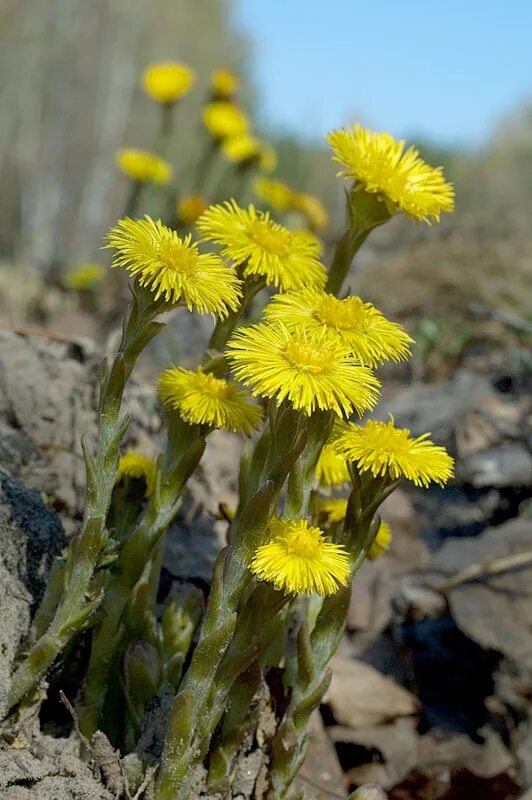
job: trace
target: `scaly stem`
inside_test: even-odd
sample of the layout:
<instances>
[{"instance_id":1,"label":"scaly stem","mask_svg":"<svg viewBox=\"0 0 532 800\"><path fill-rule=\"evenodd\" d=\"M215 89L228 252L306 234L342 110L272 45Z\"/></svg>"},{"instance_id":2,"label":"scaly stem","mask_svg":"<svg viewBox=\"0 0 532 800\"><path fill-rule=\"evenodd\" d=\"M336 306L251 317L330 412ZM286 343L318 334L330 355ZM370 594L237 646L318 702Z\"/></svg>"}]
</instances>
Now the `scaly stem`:
<instances>
[{"instance_id":1,"label":"scaly stem","mask_svg":"<svg viewBox=\"0 0 532 800\"><path fill-rule=\"evenodd\" d=\"M123 329L121 341L109 373L103 368L98 424L98 443L95 458L91 456L84 443L84 451L87 474L87 491L84 520L80 534L71 542L65 565L63 592L49 626L31 647L28 654L13 676L8 699L10 710L38 683L70 640L82 629L101 602L101 594L91 595L91 583L105 539L105 521L114 485L120 445L131 418L120 419L121 404L125 385L141 352L162 327L154 318L161 308L140 292L135 292Z\"/></svg>"},{"instance_id":2,"label":"scaly stem","mask_svg":"<svg viewBox=\"0 0 532 800\"><path fill-rule=\"evenodd\" d=\"M125 647L122 641L125 622L124 615L133 590L142 576L147 562L152 557L159 542L179 509L183 490L190 475L199 463L205 447L205 430L198 426L190 426L173 412L170 416L170 423L167 448L164 457L160 480L157 484L146 511L132 534L123 544L118 563L106 588L100 615L100 622L94 633L80 719L80 724L84 735L89 736L99 727L105 705L109 671L120 659Z\"/></svg>"}]
</instances>

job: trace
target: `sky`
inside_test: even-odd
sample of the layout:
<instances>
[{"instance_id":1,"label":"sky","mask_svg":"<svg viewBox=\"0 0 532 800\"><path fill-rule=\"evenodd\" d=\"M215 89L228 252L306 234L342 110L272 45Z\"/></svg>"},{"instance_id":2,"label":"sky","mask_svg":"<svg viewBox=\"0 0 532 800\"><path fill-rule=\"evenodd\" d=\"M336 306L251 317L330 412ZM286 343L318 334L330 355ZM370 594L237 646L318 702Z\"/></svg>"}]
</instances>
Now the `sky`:
<instances>
[{"instance_id":1,"label":"sky","mask_svg":"<svg viewBox=\"0 0 532 800\"><path fill-rule=\"evenodd\" d=\"M532 99L532 0L356 0L234 0L236 25L253 39L252 77L262 109L263 121L270 127L313 139L320 138L330 129L358 120L367 126L399 136L412 135L448 145L475 147L487 140L497 121L512 112L521 102Z\"/></svg>"}]
</instances>

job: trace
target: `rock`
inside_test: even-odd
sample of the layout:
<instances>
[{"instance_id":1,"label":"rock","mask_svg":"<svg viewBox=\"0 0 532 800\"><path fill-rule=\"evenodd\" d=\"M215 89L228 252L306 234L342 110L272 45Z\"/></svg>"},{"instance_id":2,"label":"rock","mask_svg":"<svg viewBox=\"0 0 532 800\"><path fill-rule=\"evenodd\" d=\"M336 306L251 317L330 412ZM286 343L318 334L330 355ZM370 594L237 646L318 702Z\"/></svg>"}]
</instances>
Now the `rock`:
<instances>
[{"instance_id":1,"label":"rock","mask_svg":"<svg viewBox=\"0 0 532 800\"><path fill-rule=\"evenodd\" d=\"M491 487L499 488L528 486L532 485L532 455L524 443L506 441L492 447L479 451L459 460L457 466L457 479L469 483L476 488Z\"/></svg>"},{"instance_id":2,"label":"rock","mask_svg":"<svg viewBox=\"0 0 532 800\"><path fill-rule=\"evenodd\" d=\"M529 562L520 569L516 566L499 574L470 580L446 590L452 614L461 630L484 648L490 648L504 654L507 658L523 667L530 667L532 663L532 596L530 592L531 567ZM434 580L441 582L474 565L481 567L499 558L530 551L532 524L529 520L517 518L487 531L479 537L463 539L448 539L433 558L429 568Z\"/></svg>"},{"instance_id":3,"label":"rock","mask_svg":"<svg viewBox=\"0 0 532 800\"><path fill-rule=\"evenodd\" d=\"M52 559L62 551L66 541L58 516L43 504L37 492L27 490L14 478L0 471L0 618L2 622L0 629L0 720L4 715L12 665L18 648L28 631L32 610L42 596Z\"/></svg>"},{"instance_id":4,"label":"rock","mask_svg":"<svg viewBox=\"0 0 532 800\"><path fill-rule=\"evenodd\" d=\"M67 534L77 530L83 509L85 482L85 470L79 438L87 433L89 448L94 449L96 425L96 409L98 396L100 355L85 342L75 342L47 336L30 336L0 329L0 468L17 478L27 487L48 494L60 511ZM153 420L148 410L150 397L154 396L154 388L133 378L126 389L123 409L134 412L134 422L128 431L126 443L146 439L146 431L152 428Z\"/></svg>"},{"instance_id":5,"label":"rock","mask_svg":"<svg viewBox=\"0 0 532 800\"><path fill-rule=\"evenodd\" d=\"M31 749L11 749L0 751L0 795L3 800L112 800L112 796L94 776L88 766L81 761L78 754L74 754L71 741L63 740L50 741L47 737L40 737Z\"/></svg>"},{"instance_id":6,"label":"rock","mask_svg":"<svg viewBox=\"0 0 532 800\"><path fill-rule=\"evenodd\" d=\"M429 385L421 384L414 384L397 392L390 398L384 398L376 411L372 416L385 420L392 414L398 426L409 428L416 436L430 431L433 439L439 444L454 448L454 434L456 423L468 411L476 408L492 395L493 391L488 380L474 373L459 369L446 384Z\"/></svg>"},{"instance_id":7,"label":"rock","mask_svg":"<svg viewBox=\"0 0 532 800\"><path fill-rule=\"evenodd\" d=\"M332 661L332 682L323 702L329 705L336 722L353 729L363 728L391 721L397 718L415 714L418 708L418 701L413 695L369 665L357 660L351 660L335 657Z\"/></svg>"}]
</instances>

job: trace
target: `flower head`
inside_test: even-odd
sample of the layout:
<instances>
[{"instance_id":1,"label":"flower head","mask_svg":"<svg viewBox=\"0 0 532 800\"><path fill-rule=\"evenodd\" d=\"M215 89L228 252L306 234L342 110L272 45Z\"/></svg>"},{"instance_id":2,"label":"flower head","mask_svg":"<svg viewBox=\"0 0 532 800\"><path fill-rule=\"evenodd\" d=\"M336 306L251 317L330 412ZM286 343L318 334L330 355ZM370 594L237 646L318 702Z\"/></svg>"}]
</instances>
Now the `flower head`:
<instances>
[{"instance_id":1,"label":"flower head","mask_svg":"<svg viewBox=\"0 0 532 800\"><path fill-rule=\"evenodd\" d=\"M333 594L349 580L350 570L347 552L343 546L326 541L323 533L319 528L310 526L305 519L290 520L271 518L269 525L269 541L258 548L250 566L251 570L259 579L273 583L275 588L287 594L318 594L324 596Z\"/></svg>"},{"instance_id":2,"label":"flower head","mask_svg":"<svg viewBox=\"0 0 532 800\"><path fill-rule=\"evenodd\" d=\"M150 64L145 70L142 77L142 85L145 91L156 101L165 104L171 104L189 92L195 80L195 71L186 65L176 61Z\"/></svg>"},{"instance_id":3,"label":"flower head","mask_svg":"<svg viewBox=\"0 0 532 800\"><path fill-rule=\"evenodd\" d=\"M316 507L318 512L326 515L328 522L333 523L341 522L345 519L348 501L344 498L321 498L316 501Z\"/></svg>"},{"instance_id":4,"label":"flower head","mask_svg":"<svg viewBox=\"0 0 532 800\"><path fill-rule=\"evenodd\" d=\"M156 462L152 459L144 455L128 450L125 454L120 457L115 483L120 482L123 478L143 479L146 486L145 497L150 497L153 493L156 478L157 468Z\"/></svg>"},{"instance_id":5,"label":"flower head","mask_svg":"<svg viewBox=\"0 0 532 800\"><path fill-rule=\"evenodd\" d=\"M454 205L454 191L452 185L445 181L441 167L433 168L421 159L417 150L411 146L405 150L405 142L395 140L390 134L369 131L358 124L350 128L335 130L328 135L327 140L334 152L334 159L344 167L342 174L347 178L356 181L366 192L381 195L393 211L397 207L410 216L424 221L439 220L441 212L452 212Z\"/></svg>"},{"instance_id":6,"label":"flower head","mask_svg":"<svg viewBox=\"0 0 532 800\"><path fill-rule=\"evenodd\" d=\"M305 193L296 193L294 207L306 216L309 224L315 230L325 230L330 224L329 216L325 207L319 198L311 194Z\"/></svg>"},{"instance_id":7,"label":"flower head","mask_svg":"<svg viewBox=\"0 0 532 800\"><path fill-rule=\"evenodd\" d=\"M265 173L270 173L274 171L278 164L278 155L274 148L269 142L261 141L260 144L260 149L258 161L258 165L260 170Z\"/></svg>"},{"instance_id":8,"label":"flower head","mask_svg":"<svg viewBox=\"0 0 532 800\"><path fill-rule=\"evenodd\" d=\"M177 208L176 209L178 221L184 225L189 225L193 224L209 205L203 196L196 194L184 196L177 204Z\"/></svg>"},{"instance_id":9,"label":"flower head","mask_svg":"<svg viewBox=\"0 0 532 800\"><path fill-rule=\"evenodd\" d=\"M342 455L349 461L356 463L360 471L370 471L374 477L387 476L393 480L404 478L410 480L417 486L427 486L433 481L443 486L453 475L453 460L448 454L444 447L438 446L428 440L428 433L416 438L411 438L409 430L395 427L393 421L385 422L370 420L363 426L352 423L346 427L335 443L338 453Z\"/></svg>"},{"instance_id":10,"label":"flower head","mask_svg":"<svg viewBox=\"0 0 532 800\"><path fill-rule=\"evenodd\" d=\"M273 210L279 213L283 213L293 208L296 201L297 195L288 185L281 181L276 179L271 179L263 177L258 177L254 184L254 189L255 193L260 199L265 201Z\"/></svg>"},{"instance_id":11,"label":"flower head","mask_svg":"<svg viewBox=\"0 0 532 800\"><path fill-rule=\"evenodd\" d=\"M349 473L346 461L343 457L338 454L333 441L328 441L323 447L320 454L316 468L316 478L322 487L337 486L349 481Z\"/></svg>"},{"instance_id":12,"label":"flower head","mask_svg":"<svg viewBox=\"0 0 532 800\"><path fill-rule=\"evenodd\" d=\"M91 290L103 281L106 271L103 265L95 263L87 263L70 269L65 273L63 281L65 287L71 289L82 290Z\"/></svg>"},{"instance_id":13,"label":"flower head","mask_svg":"<svg viewBox=\"0 0 532 800\"><path fill-rule=\"evenodd\" d=\"M249 134L245 134L240 136L233 136L225 138L221 145L221 153L229 162L240 163L254 160L258 157L260 150L260 144L259 140Z\"/></svg>"},{"instance_id":14,"label":"flower head","mask_svg":"<svg viewBox=\"0 0 532 800\"><path fill-rule=\"evenodd\" d=\"M214 95L218 98L230 98L237 92L239 84L238 77L231 71L223 68L219 68L211 71L211 87Z\"/></svg>"},{"instance_id":15,"label":"flower head","mask_svg":"<svg viewBox=\"0 0 532 800\"><path fill-rule=\"evenodd\" d=\"M121 219L108 233L107 246L116 250L111 266L124 268L133 276L138 276L140 285L148 287L154 294L154 300L164 297L165 301L171 303L183 302L189 310L195 309L200 313L210 313L225 317L229 311L238 309L240 293L239 282L233 269L228 266L216 255L199 253L197 244L193 243L190 235L180 238L176 232L168 228L159 220L154 220L147 216L143 219Z\"/></svg>"},{"instance_id":16,"label":"flower head","mask_svg":"<svg viewBox=\"0 0 532 800\"><path fill-rule=\"evenodd\" d=\"M359 414L373 407L377 400L380 385L369 368L362 366L351 356L349 350L326 330L311 337L304 328L288 328L284 326L259 323L237 331L229 343L228 355L235 377L249 387L255 396L276 398L278 405L287 399L295 409L309 415L317 409L332 410L339 415L350 415L355 409Z\"/></svg>"},{"instance_id":17,"label":"flower head","mask_svg":"<svg viewBox=\"0 0 532 800\"><path fill-rule=\"evenodd\" d=\"M237 264L243 265L244 275L263 275L269 284L288 290L310 285L324 286L326 278L325 268L318 259L316 244L308 238L295 233L272 221L268 213L257 211L251 203L247 209L241 209L234 200L210 207L198 220L197 227L205 239L213 241L221 245L223 254Z\"/></svg>"},{"instance_id":18,"label":"flower head","mask_svg":"<svg viewBox=\"0 0 532 800\"><path fill-rule=\"evenodd\" d=\"M388 359L398 362L405 359L411 354L409 348L413 341L399 324L394 323L385 318L371 303L364 302L358 297L348 297L342 300L317 288L306 288L301 291L275 296L265 310L265 317L272 321L279 321L288 326L303 324L310 332L326 329L336 334L365 365L374 366Z\"/></svg>"},{"instance_id":19,"label":"flower head","mask_svg":"<svg viewBox=\"0 0 532 800\"><path fill-rule=\"evenodd\" d=\"M152 182L158 184L166 184L171 180L173 172L171 165L163 159L149 152L138 149L129 148L118 150L116 157L116 163L120 170L133 180L137 182Z\"/></svg>"},{"instance_id":20,"label":"flower head","mask_svg":"<svg viewBox=\"0 0 532 800\"><path fill-rule=\"evenodd\" d=\"M208 104L203 111L203 121L205 126L213 138L217 140L223 140L229 137L238 137L247 134L249 127L249 122L247 117L241 109L231 102L223 101L219 101Z\"/></svg>"},{"instance_id":21,"label":"flower head","mask_svg":"<svg viewBox=\"0 0 532 800\"><path fill-rule=\"evenodd\" d=\"M367 556L370 560L374 560L382 556L389 548L392 538L392 534L390 526L386 522L381 522L375 538L368 551Z\"/></svg>"},{"instance_id":22,"label":"flower head","mask_svg":"<svg viewBox=\"0 0 532 800\"><path fill-rule=\"evenodd\" d=\"M195 371L174 367L164 371L160 376L158 384L160 397L164 404L177 410L185 420L191 424L209 425L214 427L243 432L248 436L259 425L262 417L262 411L260 407L250 402L249 396L232 382L205 372L200 367Z\"/></svg>"}]
</instances>

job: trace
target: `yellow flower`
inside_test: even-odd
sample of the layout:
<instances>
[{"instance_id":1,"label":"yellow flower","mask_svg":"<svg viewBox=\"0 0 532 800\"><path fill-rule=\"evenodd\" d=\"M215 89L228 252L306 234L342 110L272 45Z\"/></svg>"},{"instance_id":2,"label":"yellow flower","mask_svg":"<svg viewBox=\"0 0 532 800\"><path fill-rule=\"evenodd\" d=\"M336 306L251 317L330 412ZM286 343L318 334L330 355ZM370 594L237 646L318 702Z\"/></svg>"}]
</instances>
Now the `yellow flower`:
<instances>
[{"instance_id":1,"label":"yellow flower","mask_svg":"<svg viewBox=\"0 0 532 800\"><path fill-rule=\"evenodd\" d=\"M343 585L347 585L350 574L350 570L347 552L343 546L326 541L323 533L319 528L310 526L305 519L291 520L272 518L269 524L269 541L258 548L250 566L251 571L260 579L271 583L286 594L317 594L324 596L333 594Z\"/></svg>"},{"instance_id":2,"label":"yellow flower","mask_svg":"<svg viewBox=\"0 0 532 800\"><path fill-rule=\"evenodd\" d=\"M395 428L393 421L384 422L369 420L364 427L350 423L336 441L337 452L349 461L355 462L361 471L370 471L374 477L387 476L393 480L405 478L417 485L427 486L433 481L443 486L453 475L453 460L448 454L444 447L438 446L428 440L428 433L416 438L410 438L410 430Z\"/></svg>"},{"instance_id":3,"label":"yellow flower","mask_svg":"<svg viewBox=\"0 0 532 800\"><path fill-rule=\"evenodd\" d=\"M255 159L259 157L261 143L254 137L247 134L236 136L231 136L224 139L221 145L221 153L228 161L238 163Z\"/></svg>"},{"instance_id":4,"label":"yellow flower","mask_svg":"<svg viewBox=\"0 0 532 800\"><path fill-rule=\"evenodd\" d=\"M224 101L218 101L210 104L205 107L203 111L203 121L207 129L213 138L217 140L222 140L229 137L237 137L247 134L249 126L249 122L247 117L242 110L232 103Z\"/></svg>"},{"instance_id":5,"label":"yellow flower","mask_svg":"<svg viewBox=\"0 0 532 800\"><path fill-rule=\"evenodd\" d=\"M284 326L259 323L237 331L229 343L228 354L235 377L249 387L255 396L276 398L278 405L287 399L295 409L309 415L316 409L333 410L339 415L349 415L355 410L360 414L374 406L377 400L380 384L368 368L360 366L347 349L326 330L311 337L304 328L288 328Z\"/></svg>"},{"instance_id":6,"label":"yellow flower","mask_svg":"<svg viewBox=\"0 0 532 800\"><path fill-rule=\"evenodd\" d=\"M203 196L197 194L193 194L183 197L177 204L177 215L178 221L184 225L189 225L193 224L209 205Z\"/></svg>"},{"instance_id":7,"label":"yellow flower","mask_svg":"<svg viewBox=\"0 0 532 800\"><path fill-rule=\"evenodd\" d=\"M329 226L330 220L326 209L322 202L316 196L306 193L297 193L294 199L294 207L306 216L311 227L316 230L324 230Z\"/></svg>"},{"instance_id":8,"label":"yellow flower","mask_svg":"<svg viewBox=\"0 0 532 800\"><path fill-rule=\"evenodd\" d=\"M328 522L333 523L341 522L345 519L348 501L344 498L329 498L325 499L319 498L316 502L316 507L319 513L326 514Z\"/></svg>"},{"instance_id":9,"label":"yellow flower","mask_svg":"<svg viewBox=\"0 0 532 800\"><path fill-rule=\"evenodd\" d=\"M244 275L261 275L270 284L285 290L300 288L310 285L324 286L326 278L325 268L318 259L316 244L305 237L293 232L272 221L268 213L256 210L251 203L245 211L233 200L224 204L210 207L198 220L197 226L204 238L222 245L222 254L237 264L243 265Z\"/></svg>"},{"instance_id":10,"label":"yellow flower","mask_svg":"<svg viewBox=\"0 0 532 800\"><path fill-rule=\"evenodd\" d=\"M350 476L345 458L344 458L337 453L334 442L330 440L324 445L320 454L316 468L316 478L320 483L321 486L337 486L349 481Z\"/></svg>"},{"instance_id":11,"label":"yellow flower","mask_svg":"<svg viewBox=\"0 0 532 800\"><path fill-rule=\"evenodd\" d=\"M171 104L189 92L195 80L195 71L183 63L173 61L150 64L145 70L142 77L142 85L147 94L160 103Z\"/></svg>"},{"instance_id":12,"label":"yellow flower","mask_svg":"<svg viewBox=\"0 0 532 800\"><path fill-rule=\"evenodd\" d=\"M369 131L357 124L350 128L332 131L326 138L335 153L333 159L345 168L341 174L355 181L367 192L381 195L393 212L397 207L410 216L424 221L439 220L441 212L451 212L454 207L454 187L445 181L442 168L433 168L421 159L417 150L411 146L405 150L405 142L395 140L390 134Z\"/></svg>"},{"instance_id":13,"label":"yellow flower","mask_svg":"<svg viewBox=\"0 0 532 800\"><path fill-rule=\"evenodd\" d=\"M406 359L410 356L410 345L414 342L399 324L394 323L385 318L371 303L364 302L358 297L349 297L340 299L319 289L308 288L301 291L275 296L265 310L265 319L281 322L289 327L293 325L303 325L311 332L326 329L336 334L364 364L372 367L389 359L397 362Z\"/></svg>"},{"instance_id":14,"label":"yellow flower","mask_svg":"<svg viewBox=\"0 0 532 800\"><path fill-rule=\"evenodd\" d=\"M374 540L368 551L367 556L370 560L374 560L382 556L389 548L392 538L392 534L390 526L384 522L381 523Z\"/></svg>"},{"instance_id":15,"label":"yellow flower","mask_svg":"<svg viewBox=\"0 0 532 800\"><path fill-rule=\"evenodd\" d=\"M205 372L200 367L195 371L174 367L164 371L159 378L159 393L163 403L177 410L185 420L191 424L207 425L242 432L249 436L260 423L262 418L262 411L260 407L250 402L248 394L239 388L232 382Z\"/></svg>"},{"instance_id":16,"label":"yellow flower","mask_svg":"<svg viewBox=\"0 0 532 800\"><path fill-rule=\"evenodd\" d=\"M138 149L129 148L118 150L116 157L116 163L120 170L133 180L139 182L151 182L159 184L166 184L171 180L173 173L171 165L163 159L149 152Z\"/></svg>"},{"instance_id":17,"label":"yellow flower","mask_svg":"<svg viewBox=\"0 0 532 800\"><path fill-rule=\"evenodd\" d=\"M108 232L107 247L117 250L111 266L124 268L133 276L138 276L139 283L153 291L155 300L164 297L165 301L171 303L183 302L189 310L195 309L200 313L209 313L225 317L229 311L238 309L240 295L239 282L233 269L228 266L215 254L199 254L197 243L192 242L190 235L180 238L176 232L168 228L159 220L155 221L148 216L143 219L134 220L127 218L121 220Z\"/></svg>"},{"instance_id":18,"label":"yellow flower","mask_svg":"<svg viewBox=\"0 0 532 800\"><path fill-rule=\"evenodd\" d=\"M267 203L275 211L279 213L283 213L293 208L297 195L288 185L279 180L261 177L256 179L254 186L254 190L256 195Z\"/></svg>"},{"instance_id":19,"label":"yellow flower","mask_svg":"<svg viewBox=\"0 0 532 800\"><path fill-rule=\"evenodd\" d=\"M146 487L145 493L145 497L150 497L153 493L155 485L157 469L156 462L144 455L128 450L125 454L120 457L115 483L119 482L125 477L136 479L144 479Z\"/></svg>"},{"instance_id":20,"label":"yellow flower","mask_svg":"<svg viewBox=\"0 0 532 800\"><path fill-rule=\"evenodd\" d=\"M270 143L266 142L261 142L258 165L262 172L271 173L276 169L278 162L278 157L276 151Z\"/></svg>"},{"instance_id":21,"label":"yellow flower","mask_svg":"<svg viewBox=\"0 0 532 800\"><path fill-rule=\"evenodd\" d=\"M239 84L239 81L236 75L232 72L223 68L219 68L211 71L211 86L214 94L218 97L225 98L229 98L237 92Z\"/></svg>"},{"instance_id":22,"label":"yellow flower","mask_svg":"<svg viewBox=\"0 0 532 800\"><path fill-rule=\"evenodd\" d=\"M101 283L104 278L106 270L103 265L95 263L87 263L70 269L65 273L63 281L65 287L70 289L83 290L89 290Z\"/></svg>"}]
</instances>

